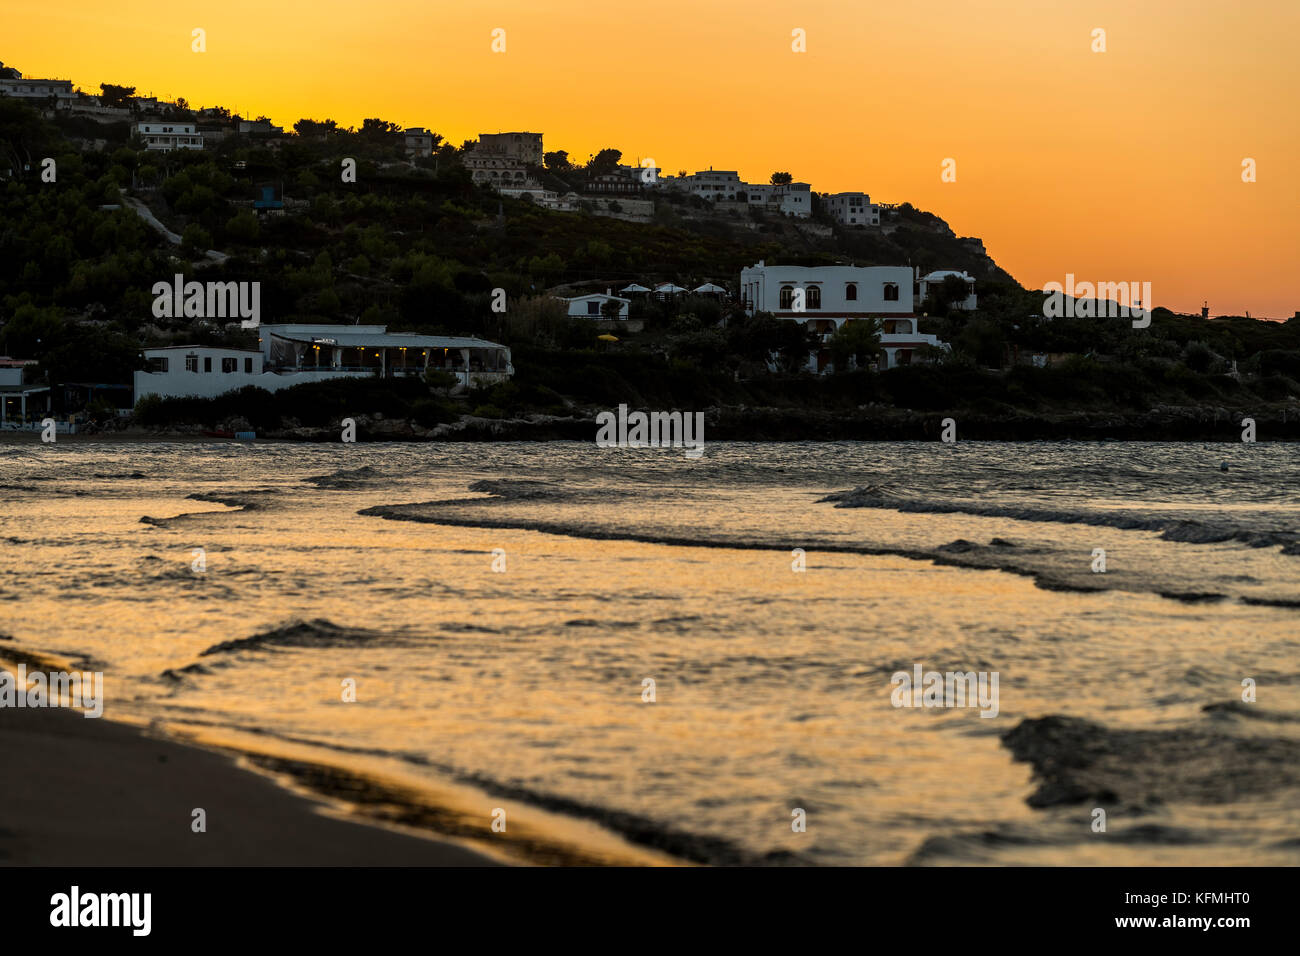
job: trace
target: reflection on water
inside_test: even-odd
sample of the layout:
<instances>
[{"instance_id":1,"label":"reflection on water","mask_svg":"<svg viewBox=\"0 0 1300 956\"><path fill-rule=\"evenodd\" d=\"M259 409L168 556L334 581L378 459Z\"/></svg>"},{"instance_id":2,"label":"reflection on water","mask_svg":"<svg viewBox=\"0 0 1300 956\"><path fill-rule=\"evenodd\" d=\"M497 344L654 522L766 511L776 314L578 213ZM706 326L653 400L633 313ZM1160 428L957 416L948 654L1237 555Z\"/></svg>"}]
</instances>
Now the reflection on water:
<instances>
[{"instance_id":1,"label":"reflection on water","mask_svg":"<svg viewBox=\"0 0 1300 956\"><path fill-rule=\"evenodd\" d=\"M316 760L389 786L385 806L457 806L476 821L500 804L534 811L527 838L544 842L549 828L609 859L621 836L649 861L847 864L927 863L1242 864L1299 862L1300 628L1296 628L1300 457L1286 445L710 444L705 456L556 444L397 446L95 444L0 447L0 627L18 647L93 663L107 674L107 715L148 721L264 752L264 761ZM922 669L999 673L999 711L892 706L890 676ZM431 809L406 818L417 825L449 825ZM1257 683L1257 703L1240 703L1244 677ZM1107 833L1092 832L1093 808L1107 810ZM792 571L792 549L804 548L807 571ZM806 810L807 832L792 832L794 809ZM1096 549L1106 551L1106 574L1093 573Z\"/></svg>"}]
</instances>

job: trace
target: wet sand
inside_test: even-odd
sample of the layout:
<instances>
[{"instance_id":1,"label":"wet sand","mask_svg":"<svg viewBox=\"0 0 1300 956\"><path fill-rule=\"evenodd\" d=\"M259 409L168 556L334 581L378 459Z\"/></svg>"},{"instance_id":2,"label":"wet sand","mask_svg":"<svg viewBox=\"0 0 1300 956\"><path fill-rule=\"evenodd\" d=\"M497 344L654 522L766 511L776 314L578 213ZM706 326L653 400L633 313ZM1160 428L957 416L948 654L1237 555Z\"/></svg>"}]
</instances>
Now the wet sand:
<instances>
[{"instance_id":1,"label":"wet sand","mask_svg":"<svg viewBox=\"0 0 1300 956\"><path fill-rule=\"evenodd\" d=\"M225 755L151 737L136 728L59 709L22 709L0 708L0 753L5 765L5 783L0 789L0 865L85 866L129 865L204 866L243 865L315 866L338 865L445 866L497 865L494 860L458 845L325 815L326 806L284 789L265 777L241 768ZM194 808L206 810L206 832L194 833L191 828Z\"/></svg>"}]
</instances>

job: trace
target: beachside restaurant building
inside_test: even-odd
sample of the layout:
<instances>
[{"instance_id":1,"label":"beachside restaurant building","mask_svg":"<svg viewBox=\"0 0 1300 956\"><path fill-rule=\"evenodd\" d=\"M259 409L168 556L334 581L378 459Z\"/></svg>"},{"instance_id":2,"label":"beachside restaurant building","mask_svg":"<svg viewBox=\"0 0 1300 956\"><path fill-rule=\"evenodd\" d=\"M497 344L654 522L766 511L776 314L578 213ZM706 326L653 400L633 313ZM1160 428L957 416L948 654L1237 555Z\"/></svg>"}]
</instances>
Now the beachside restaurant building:
<instances>
[{"instance_id":1,"label":"beachside restaurant building","mask_svg":"<svg viewBox=\"0 0 1300 956\"><path fill-rule=\"evenodd\" d=\"M488 385L508 379L514 372L508 347L476 338L389 333L383 325L280 324L259 326L259 351L207 346L175 346L143 350L149 370L135 373L135 400L153 393L162 397L211 397L252 384L272 392L300 384L352 377L392 378L423 375L430 368L451 372L457 380L452 392L474 385Z\"/></svg>"},{"instance_id":2,"label":"beachside restaurant building","mask_svg":"<svg viewBox=\"0 0 1300 956\"><path fill-rule=\"evenodd\" d=\"M489 384L506 379L513 374L510 351L506 346L475 338L387 332L384 325L264 325L259 328L264 368L279 374L309 373L329 377L338 372L383 377L422 376L429 367L457 374L461 385Z\"/></svg>"}]
</instances>

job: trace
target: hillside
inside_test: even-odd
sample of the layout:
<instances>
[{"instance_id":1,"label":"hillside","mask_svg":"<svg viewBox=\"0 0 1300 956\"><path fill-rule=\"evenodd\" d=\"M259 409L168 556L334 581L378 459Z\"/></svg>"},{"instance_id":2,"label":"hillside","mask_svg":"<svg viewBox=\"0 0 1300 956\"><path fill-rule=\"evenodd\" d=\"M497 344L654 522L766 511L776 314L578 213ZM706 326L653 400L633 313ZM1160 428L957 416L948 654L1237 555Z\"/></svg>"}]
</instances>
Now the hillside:
<instances>
[{"instance_id":1,"label":"hillside","mask_svg":"<svg viewBox=\"0 0 1300 956\"><path fill-rule=\"evenodd\" d=\"M716 409L770 407L782 415L829 415L817 434L861 431L862 409L947 410L1011 420L1059 421L1078 414L1138 416L1158 407L1244 409L1281 421L1300 396L1300 323L1179 316L1157 309L1150 329L1133 330L1125 320L1043 318L1042 293L1024 289L987 255L978 239L958 238L941 218L905 205L886 210L881 230L847 231L818 216L805 221L713 211L701 200L661 197L651 222L635 223L584 212L557 212L474 185L455 148L443 144L431 158L406 162L391 133L372 128L284 138L277 149L252 136L232 135L204 151L155 154L128 141L126 124L96 124L61 117L52 122L22 103L0 98L0 148L13 170L0 185L0 353L38 359L51 382L129 382L143 345L212 343L254 345L256 333L199 319L153 317L151 287L176 275L260 282L262 322L387 323L393 330L478 335L514 348L517 379L490 392L454 399L428 394L423 417L436 427L471 411L495 420L574 416L621 401ZM808 343L796 324L742 315L733 303L691 298L672 304L636 302L633 313L645 330L611 344L587 320L571 319L545 292L673 281L689 288L708 280L734 288L741 269L761 259L770 263L890 265L963 270L976 277L980 309L963 313L933 302L921 328L953 346L931 366L814 378L797 371ZM1054 356L1051 368L1016 368L1030 352ZM284 210L259 214L252 206L267 189ZM181 242L172 244L132 206L144 207ZM55 160L56 182L42 182L42 157ZM494 288L508 295L504 315L490 308ZM356 159L356 182L343 182L344 158ZM60 404L77 399L57 389ZM291 428L294 415L273 418Z\"/></svg>"}]
</instances>

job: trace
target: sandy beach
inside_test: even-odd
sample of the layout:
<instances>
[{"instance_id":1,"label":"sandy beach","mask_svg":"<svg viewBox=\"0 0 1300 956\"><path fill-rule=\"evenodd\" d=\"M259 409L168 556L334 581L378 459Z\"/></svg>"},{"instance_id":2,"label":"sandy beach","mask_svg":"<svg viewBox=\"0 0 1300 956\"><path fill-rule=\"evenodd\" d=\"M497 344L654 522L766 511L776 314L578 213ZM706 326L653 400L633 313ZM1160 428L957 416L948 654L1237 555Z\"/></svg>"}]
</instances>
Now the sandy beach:
<instances>
[{"instance_id":1,"label":"sandy beach","mask_svg":"<svg viewBox=\"0 0 1300 956\"><path fill-rule=\"evenodd\" d=\"M136 728L59 709L0 709L0 751L6 756L6 780L0 798L0 865L86 866L127 865L202 866L261 865L327 866L331 865L464 866L496 865L496 861L460 846L326 815L324 805L283 789L264 776L242 769L224 755L152 737ZM206 833L191 831L193 809L206 810Z\"/></svg>"}]
</instances>

